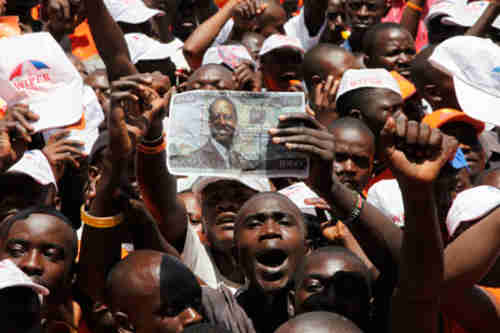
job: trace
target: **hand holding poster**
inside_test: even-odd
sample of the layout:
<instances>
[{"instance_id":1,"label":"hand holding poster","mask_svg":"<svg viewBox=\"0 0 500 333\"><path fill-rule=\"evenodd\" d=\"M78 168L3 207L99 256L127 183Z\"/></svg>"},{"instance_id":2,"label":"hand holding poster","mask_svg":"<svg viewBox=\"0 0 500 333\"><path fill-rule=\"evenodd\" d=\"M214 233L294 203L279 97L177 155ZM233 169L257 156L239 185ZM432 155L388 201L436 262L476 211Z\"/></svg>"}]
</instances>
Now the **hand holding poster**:
<instances>
[{"instance_id":1,"label":"hand holding poster","mask_svg":"<svg viewBox=\"0 0 500 333\"><path fill-rule=\"evenodd\" d=\"M279 116L288 113L305 113L305 101L303 93L261 93L230 91L191 91L173 96L170 106L170 115L167 142L167 162L170 173L178 175L214 175L223 176L254 175L270 177L289 177L306 178L309 172L309 159L306 154L288 151L283 145L272 143L268 131L278 126Z\"/></svg>"},{"instance_id":2,"label":"hand holding poster","mask_svg":"<svg viewBox=\"0 0 500 333\"><path fill-rule=\"evenodd\" d=\"M64 126L76 123L81 119L83 111L82 102L83 82L81 77L60 46L49 33L41 32L0 39L0 50L16 50L16 52L0 52L0 97L6 101L9 106L20 103L29 105L31 111L39 115L40 119L32 124L36 131Z\"/></svg>"}]
</instances>

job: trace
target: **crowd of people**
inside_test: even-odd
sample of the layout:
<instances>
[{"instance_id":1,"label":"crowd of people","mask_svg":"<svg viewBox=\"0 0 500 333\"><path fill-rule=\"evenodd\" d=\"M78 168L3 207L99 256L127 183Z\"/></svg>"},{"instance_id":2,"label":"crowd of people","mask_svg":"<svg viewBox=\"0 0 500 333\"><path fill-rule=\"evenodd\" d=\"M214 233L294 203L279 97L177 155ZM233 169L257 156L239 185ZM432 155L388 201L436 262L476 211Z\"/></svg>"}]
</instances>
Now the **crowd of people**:
<instances>
[{"instance_id":1,"label":"crowd of people","mask_svg":"<svg viewBox=\"0 0 500 333\"><path fill-rule=\"evenodd\" d=\"M166 333L195 332L218 333L348 333L366 332L492 333L500 331L500 191L500 1L425 0L0 0L0 145L0 326L8 333ZM194 90L269 92L291 92L305 94L305 112L281 115L278 127L268 130L269 140L288 151L306 154L311 161L307 179L173 175L167 166L167 133L171 99L177 94ZM232 150L238 115L231 101L221 96L206 111L213 138L190 156L221 168L238 167L248 161L234 151L223 159L217 152ZM78 77L48 91L46 83L54 66L50 56L63 66L67 63ZM17 59L23 63L12 70L5 69ZM45 51L54 40L58 52Z\"/></svg>"}]
</instances>

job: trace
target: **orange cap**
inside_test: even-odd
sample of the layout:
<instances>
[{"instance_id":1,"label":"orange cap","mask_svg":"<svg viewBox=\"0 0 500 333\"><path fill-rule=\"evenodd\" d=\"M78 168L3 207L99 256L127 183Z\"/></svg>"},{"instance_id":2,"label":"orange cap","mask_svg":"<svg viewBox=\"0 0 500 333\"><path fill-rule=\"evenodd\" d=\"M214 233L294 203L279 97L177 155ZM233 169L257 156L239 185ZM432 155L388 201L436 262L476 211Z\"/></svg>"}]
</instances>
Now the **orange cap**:
<instances>
[{"instance_id":1,"label":"orange cap","mask_svg":"<svg viewBox=\"0 0 500 333\"><path fill-rule=\"evenodd\" d=\"M416 91L416 87L408 80L395 71L391 71L390 73L392 76L397 82L400 88L401 93L404 100L414 95Z\"/></svg>"},{"instance_id":2,"label":"orange cap","mask_svg":"<svg viewBox=\"0 0 500 333\"><path fill-rule=\"evenodd\" d=\"M445 124L455 122L462 122L467 123L473 126L478 134L484 130L485 124L481 121L472 118L467 115L463 112L459 111L455 109L450 109L446 108L444 109L440 109L431 113L427 115L423 118L422 122L428 125L432 128L439 128Z\"/></svg>"}]
</instances>

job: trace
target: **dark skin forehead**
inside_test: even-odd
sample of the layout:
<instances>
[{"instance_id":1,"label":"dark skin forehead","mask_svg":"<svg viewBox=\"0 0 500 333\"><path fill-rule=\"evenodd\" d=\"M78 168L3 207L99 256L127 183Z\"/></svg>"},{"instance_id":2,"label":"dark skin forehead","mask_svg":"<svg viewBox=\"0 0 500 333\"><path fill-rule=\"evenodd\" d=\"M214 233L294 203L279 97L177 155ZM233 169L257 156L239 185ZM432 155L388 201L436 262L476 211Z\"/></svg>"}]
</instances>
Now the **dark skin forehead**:
<instances>
[{"instance_id":1,"label":"dark skin forehead","mask_svg":"<svg viewBox=\"0 0 500 333\"><path fill-rule=\"evenodd\" d=\"M43 244L53 244L63 248L65 251L67 257L71 258L74 250L73 246L74 232L72 228L65 222L55 216L43 214L31 214L28 218L14 222L8 233L7 240L8 241L12 239L20 239Z\"/></svg>"},{"instance_id":2,"label":"dark skin forehead","mask_svg":"<svg viewBox=\"0 0 500 333\"><path fill-rule=\"evenodd\" d=\"M332 75L337 78L342 76L346 70L351 69L359 69L359 67L355 57L351 54L346 52L324 52L324 54L322 57L318 57L318 60L321 64L327 74L328 75Z\"/></svg>"},{"instance_id":3,"label":"dark skin forehead","mask_svg":"<svg viewBox=\"0 0 500 333\"><path fill-rule=\"evenodd\" d=\"M235 85L232 74L229 70L221 66L217 65L207 65L209 66L204 66L200 68L196 71L189 77L188 82L201 82L205 83L210 82L224 81L228 87L234 88Z\"/></svg>"},{"instance_id":4,"label":"dark skin forehead","mask_svg":"<svg viewBox=\"0 0 500 333\"><path fill-rule=\"evenodd\" d=\"M373 4L377 5L378 8L382 8L385 7L385 0L346 0L346 2L347 4L352 3Z\"/></svg>"},{"instance_id":5,"label":"dark skin forehead","mask_svg":"<svg viewBox=\"0 0 500 333\"><path fill-rule=\"evenodd\" d=\"M395 27L391 27L383 30L377 33L375 37L374 49L370 50L373 53L380 53L376 51L378 51L381 49L394 49L401 46L401 43L409 44L406 46L410 46L414 48L413 44L413 39L409 32L404 29L399 29Z\"/></svg>"},{"instance_id":6,"label":"dark skin forehead","mask_svg":"<svg viewBox=\"0 0 500 333\"><path fill-rule=\"evenodd\" d=\"M356 260L349 254L340 252L336 253L324 252L319 252L309 255L307 258L304 265L303 275L302 279L312 275L320 276L323 278L328 278L333 277L335 273L340 271L349 272L355 272L363 274L367 278L366 274L367 272L365 267L360 262Z\"/></svg>"},{"instance_id":7,"label":"dark skin forehead","mask_svg":"<svg viewBox=\"0 0 500 333\"><path fill-rule=\"evenodd\" d=\"M300 211L288 198L276 195L269 194L271 195L262 195L253 198L248 201L241 209L238 215L239 216L238 221L243 221L249 217L259 214L264 214L268 213L270 214L278 212L285 213L291 216L297 221L303 221L302 213Z\"/></svg>"},{"instance_id":8,"label":"dark skin forehead","mask_svg":"<svg viewBox=\"0 0 500 333\"><path fill-rule=\"evenodd\" d=\"M367 154L372 155L375 153L375 143L372 135L363 130L358 128L350 127L339 126L331 129L331 133L335 136L336 141L338 141L353 147L361 148L361 150Z\"/></svg>"}]
</instances>

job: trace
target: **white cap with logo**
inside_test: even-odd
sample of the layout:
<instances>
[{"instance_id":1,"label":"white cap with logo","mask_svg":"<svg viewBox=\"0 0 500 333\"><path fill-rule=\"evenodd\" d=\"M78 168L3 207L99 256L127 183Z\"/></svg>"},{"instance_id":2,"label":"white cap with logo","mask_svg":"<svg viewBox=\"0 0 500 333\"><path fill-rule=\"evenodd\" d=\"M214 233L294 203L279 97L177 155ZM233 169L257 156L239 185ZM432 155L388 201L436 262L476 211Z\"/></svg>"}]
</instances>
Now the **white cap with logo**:
<instances>
[{"instance_id":1,"label":"white cap with logo","mask_svg":"<svg viewBox=\"0 0 500 333\"><path fill-rule=\"evenodd\" d=\"M336 98L336 102L342 94L361 88L382 88L391 90L402 96L402 94L398 83L390 73L385 69L350 69L344 73L340 82Z\"/></svg>"}]
</instances>

